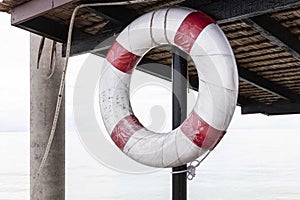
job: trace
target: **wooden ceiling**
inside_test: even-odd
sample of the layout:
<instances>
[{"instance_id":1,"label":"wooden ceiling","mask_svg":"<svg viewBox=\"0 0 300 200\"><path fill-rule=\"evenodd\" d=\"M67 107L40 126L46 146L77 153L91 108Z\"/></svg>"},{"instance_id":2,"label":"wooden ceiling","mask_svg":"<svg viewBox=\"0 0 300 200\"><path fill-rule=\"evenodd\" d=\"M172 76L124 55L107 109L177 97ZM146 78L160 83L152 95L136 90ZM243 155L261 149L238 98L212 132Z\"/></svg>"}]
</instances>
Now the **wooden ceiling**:
<instances>
[{"instance_id":1,"label":"wooden ceiling","mask_svg":"<svg viewBox=\"0 0 300 200\"><path fill-rule=\"evenodd\" d=\"M247 1L237 0L212 0L204 1L182 0L159 0L146 3L123 6L88 8L80 10L76 19L72 50L72 55L88 52L92 52L104 57L113 39L105 42L100 48L96 46L106 39L118 33L134 19L146 12L167 6L179 5L202 10L217 20L218 23L226 35L233 49L238 64L240 83L238 104L242 107L242 113L246 114L253 113L263 113L269 115L300 113L300 1L292 0L277 0L267 1L251 0ZM4 3L0 4L0 11L5 11L12 14L12 24L19 27L64 43L66 43L68 23L73 10L79 3L94 2L90 0L81 1L77 0L44 0L18 1L4 0ZM150 61L161 63L171 66L172 58L172 52L170 47L163 47L149 52L142 62L146 63ZM190 84L192 88L197 89L198 85L197 73L191 60L188 67ZM170 79L170 73L157 69L147 69L139 68L152 74ZM99 0L97 2L109 2L111 1Z\"/></svg>"}]
</instances>

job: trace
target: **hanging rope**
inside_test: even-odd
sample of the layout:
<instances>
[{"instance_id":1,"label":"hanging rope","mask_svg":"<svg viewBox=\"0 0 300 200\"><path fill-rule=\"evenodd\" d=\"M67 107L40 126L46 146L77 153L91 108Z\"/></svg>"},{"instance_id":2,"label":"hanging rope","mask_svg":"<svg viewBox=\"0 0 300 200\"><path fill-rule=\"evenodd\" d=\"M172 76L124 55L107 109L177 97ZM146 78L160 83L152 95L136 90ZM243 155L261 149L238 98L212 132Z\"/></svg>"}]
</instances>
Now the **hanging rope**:
<instances>
[{"instance_id":1,"label":"hanging rope","mask_svg":"<svg viewBox=\"0 0 300 200\"><path fill-rule=\"evenodd\" d=\"M53 67L54 60L54 56L56 56L56 46L57 42L56 41L52 41L52 45L51 49L49 65L49 70L51 70L50 74L49 75L47 78L47 80L51 78L53 75L55 71L55 64ZM40 41L38 53L37 64L37 69L39 69L41 59L45 44L45 37L42 37Z\"/></svg>"},{"instance_id":2,"label":"hanging rope","mask_svg":"<svg viewBox=\"0 0 300 200\"><path fill-rule=\"evenodd\" d=\"M167 35L167 17L169 10L173 7L169 7L166 12L164 18L164 34L165 38L169 45L170 43L171 45L171 43L168 38Z\"/></svg>"},{"instance_id":3,"label":"hanging rope","mask_svg":"<svg viewBox=\"0 0 300 200\"><path fill-rule=\"evenodd\" d=\"M51 70L51 72L49 76L48 75L47 80L51 78L53 75L55 71L56 67L55 63L54 62L54 58L56 58L56 43L57 43L56 41L52 41L52 45L50 59L49 70Z\"/></svg>"},{"instance_id":4,"label":"hanging rope","mask_svg":"<svg viewBox=\"0 0 300 200\"><path fill-rule=\"evenodd\" d=\"M186 170L177 171L173 172L170 173L172 174L176 174L187 173L187 179L189 180L193 180L193 179L196 175L196 171L197 167L199 167L201 163L205 160L210 153L212 151L208 151L208 153L200 160L196 160L190 163L187 168ZM194 164L195 163L197 164Z\"/></svg>"},{"instance_id":5,"label":"hanging rope","mask_svg":"<svg viewBox=\"0 0 300 200\"><path fill-rule=\"evenodd\" d=\"M45 37L42 37L40 41L38 53L37 64L37 69L39 69L39 68L41 57L43 50L45 41Z\"/></svg>"},{"instance_id":6,"label":"hanging rope","mask_svg":"<svg viewBox=\"0 0 300 200\"><path fill-rule=\"evenodd\" d=\"M63 67L63 71L61 77L60 85L58 94L56 107L49 138L41 163L36 174L33 178L33 184L31 194L31 199L33 199L35 194L35 189L39 178L46 163L53 140L54 137L60 111L60 109L64 92L66 73L68 62L70 55L72 37L75 20L77 14L80 9L86 7L108 6L127 5L141 3L151 2L151 0L130 0L128 1L117 2L103 3L98 3L82 4L76 7L73 12L71 17L68 31L68 35L66 49L66 56L65 61ZM152 2L155 2L159 0L157 0L152 0ZM40 56L38 59L38 64L39 62Z\"/></svg>"}]
</instances>

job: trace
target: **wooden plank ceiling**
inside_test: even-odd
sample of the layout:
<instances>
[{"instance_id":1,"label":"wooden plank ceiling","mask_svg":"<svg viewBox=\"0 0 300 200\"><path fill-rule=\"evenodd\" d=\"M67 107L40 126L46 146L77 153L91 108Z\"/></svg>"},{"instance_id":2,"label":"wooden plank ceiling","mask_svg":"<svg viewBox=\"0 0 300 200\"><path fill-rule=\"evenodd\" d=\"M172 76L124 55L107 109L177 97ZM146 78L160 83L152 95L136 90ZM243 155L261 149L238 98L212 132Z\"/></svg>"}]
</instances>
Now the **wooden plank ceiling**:
<instances>
[{"instance_id":1,"label":"wooden plank ceiling","mask_svg":"<svg viewBox=\"0 0 300 200\"><path fill-rule=\"evenodd\" d=\"M300 113L300 1L292 0L274 0L270 1L256 0L245 1L239 0L212 0L204 1L182 0L160 0L153 2L123 6L88 8L80 10L76 20L72 49L72 55L88 52L92 52L104 57L113 40L108 40L99 49L96 45L119 32L134 19L144 13L161 7L179 5L202 10L216 19L218 23L228 38L234 52L238 65L240 80L239 96L238 103L241 107L244 114L255 113L260 113L271 115ZM4 0L4 4L0 4L0 10L12 13L12 24L19 27L64 43L67 36L68 23L73 9L80 3L93 2L89 0L82 1L76 0L44 0L18 1ZM141 63L154 62L162 63L171 66L171 48L165 46L158 49L152 49ZM198 86L197 73L191 59L188 66L190 86L196 90ZM147 68L139 69L157 75L164 70ZM168 71L158 76L170 79ZM104 0L96 2L110 2Z\"/></svg>"}]
</instances>

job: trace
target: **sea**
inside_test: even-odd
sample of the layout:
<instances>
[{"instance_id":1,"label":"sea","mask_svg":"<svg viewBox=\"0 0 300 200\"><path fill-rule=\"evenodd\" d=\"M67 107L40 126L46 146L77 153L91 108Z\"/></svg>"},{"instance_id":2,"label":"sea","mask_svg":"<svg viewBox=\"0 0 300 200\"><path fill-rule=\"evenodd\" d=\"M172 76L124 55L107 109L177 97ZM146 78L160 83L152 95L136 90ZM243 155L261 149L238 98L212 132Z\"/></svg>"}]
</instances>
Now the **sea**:
<instances>
[{"instance_id":1,"label":"sea","mask_svg":"<svg viewBox=\"0 0 300 200\"><path fill-rule=\"evenodd\" d=\"M300 200L300 143L299 130L259 130L235 129L229 131L222 141L203 163L198 167L196 176L193 181L188 181L188 199L195 200ZM95 160L84 148L76 132L67 132L66 153L66 199L71 200L171 200L171 178L170 169L157 170L153 172L139 175L118 172L108 168ZM0 137L0 200L20 200L29 199L29 132L1 132Z\"/></svg>"}]
</instances>

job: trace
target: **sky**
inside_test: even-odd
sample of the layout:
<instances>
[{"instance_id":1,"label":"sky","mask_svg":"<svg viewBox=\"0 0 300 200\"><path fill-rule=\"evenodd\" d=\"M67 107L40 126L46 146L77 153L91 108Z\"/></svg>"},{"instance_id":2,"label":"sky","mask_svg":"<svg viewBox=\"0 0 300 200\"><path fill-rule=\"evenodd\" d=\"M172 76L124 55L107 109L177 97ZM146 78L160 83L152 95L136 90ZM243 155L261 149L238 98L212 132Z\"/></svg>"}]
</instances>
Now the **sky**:
<instances>
[{"instance_id":1,"label":"sky","mask_svg":"<svg viewBox=\"0 0 300 200\"><path fill-rule=\"evenodd\" d=\"M29 71L29 39L30 35L29 32L10 26L10 16L4 13L0 13L0 89L1 93L0 104L0 132L17 131L29 131ZM240 109L238 106L230 126L231 129L287 129L300 130L300 115L268 116L259 114L245 115L240 115ZM87 56L82 56L71 58L67 74L68 81L66 86L67 94L68 95L72 96L72 89L80 68L80 63L83 63ZM137 116L139 116L139 112L142 113L143 104L137 100L148 99L148 98L144 92L140 91L133 95L136 96L133 100L134 108L136 107ZM67 122L73 122L72 121L72 103L67 101ZM142 73L136 73L136 76L143 76ZM168 92L167 90L163 91L163 88L160 92ZM153 87L151 91L157 91ZM160 101L154 101L155 105Z\"/></svg>"},{"instance_id":2,"label":"sky","mask_svg":"<svg viewBox=\"0 0 300 200\"><path fill-rule=\"evenodd\" d=\"M1 93L0 104L0 131L15 131L26 130L28 129L29 117L29 33L25 31L10 26L10 16L5 13L0 13L0 84L0 89Z\"/></svg>"}]
</instances>

